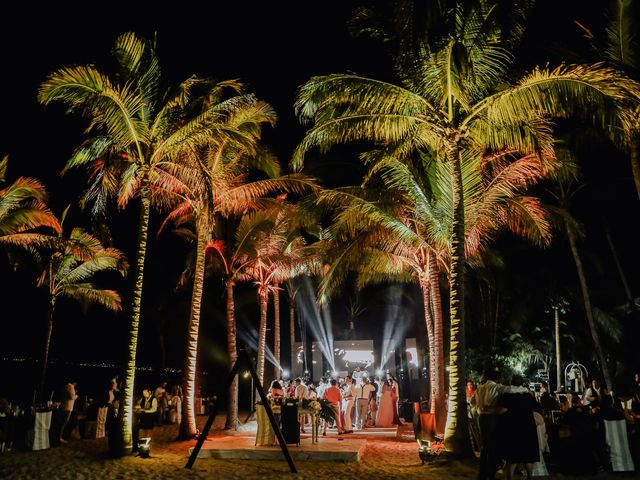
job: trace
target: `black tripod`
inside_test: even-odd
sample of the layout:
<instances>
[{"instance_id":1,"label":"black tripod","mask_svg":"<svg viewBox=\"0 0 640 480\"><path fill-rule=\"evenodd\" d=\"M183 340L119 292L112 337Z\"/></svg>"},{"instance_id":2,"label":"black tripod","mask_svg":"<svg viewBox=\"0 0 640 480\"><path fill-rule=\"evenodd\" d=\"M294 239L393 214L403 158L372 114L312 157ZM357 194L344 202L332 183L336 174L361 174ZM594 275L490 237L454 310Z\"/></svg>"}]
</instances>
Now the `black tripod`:
<instances>
[{"instance_id":1,"label":"black tripod","mask_svg":"<svg viewBox=\"0 0 640 480\"><path fill-rule=\"evenodd\" d=\"M277 424L268 399L252 362L246 348L239 349L237 361L229 373L224 388L228 388L241 367L247 368L251 375L268 417L284 456L289 466L291 473L297 473L297 469L291 456L281 430ZM185 468L190 468L192 467L216 417L217 413L217 404L214 403L209 417L186 464Z\"/></svg>"}]
</instances>

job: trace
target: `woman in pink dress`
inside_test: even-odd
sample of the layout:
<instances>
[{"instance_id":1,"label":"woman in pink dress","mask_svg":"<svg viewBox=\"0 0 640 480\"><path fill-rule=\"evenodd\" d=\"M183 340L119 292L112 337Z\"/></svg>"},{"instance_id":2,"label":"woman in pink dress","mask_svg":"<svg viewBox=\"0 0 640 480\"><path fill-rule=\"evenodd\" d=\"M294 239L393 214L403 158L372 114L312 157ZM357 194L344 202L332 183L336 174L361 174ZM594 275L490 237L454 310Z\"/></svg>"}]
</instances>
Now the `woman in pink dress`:
<instances>
[{"instance_id":1,"label":"woman in pink dress","mask_svg":"<svg viewBox=\"0 0 640 480\"><path fill-rule=\"evenodd\" d=\"M382 386L382 394L380 398L380 404L378 405L378 409L376 421L376 427L388 428L393 426L393 421L394 417L393 412L393 401L392 396L393 388L387 379Z\"/></svg>"}]
</instances>

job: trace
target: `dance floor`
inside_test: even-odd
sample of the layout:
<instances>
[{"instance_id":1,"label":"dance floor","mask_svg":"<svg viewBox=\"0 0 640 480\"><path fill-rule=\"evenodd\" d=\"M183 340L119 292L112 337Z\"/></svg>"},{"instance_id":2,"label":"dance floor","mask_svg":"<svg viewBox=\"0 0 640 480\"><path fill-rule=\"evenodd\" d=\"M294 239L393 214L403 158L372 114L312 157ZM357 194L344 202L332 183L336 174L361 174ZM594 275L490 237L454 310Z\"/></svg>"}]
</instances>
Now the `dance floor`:
<instances>
[{"instance_id":1,"label":"dance floor","mask_svg":"<svg viewBox=\"0 0 640 480\"><path fill-rule=\"evenodd\" d=\"M397 427L389 428L373 428L357 431L351 434L337 435L336 431L331 429L327 432L327 436L320 436L317 443L312 443L311 434L301 434L300 445L290 444L288 448L294 460L350 462L359 461L368 439L381 438L395 438L397 434ZM247 460L285 460L280 446L255 446L255 433L247 432L238 432L232 435L218 435L209 437L204 443L197 458L217 458ZM189 456L192 452L193 446L189 450Z\"/></svg>"}]
</instances>

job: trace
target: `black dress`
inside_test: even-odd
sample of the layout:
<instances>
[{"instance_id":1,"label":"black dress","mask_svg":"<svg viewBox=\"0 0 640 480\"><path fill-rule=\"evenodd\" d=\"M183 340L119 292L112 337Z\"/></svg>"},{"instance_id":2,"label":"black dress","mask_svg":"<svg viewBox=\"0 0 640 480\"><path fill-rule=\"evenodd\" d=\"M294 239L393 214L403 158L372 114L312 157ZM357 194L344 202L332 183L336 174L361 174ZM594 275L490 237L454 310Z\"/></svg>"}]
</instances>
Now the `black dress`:
<instances>
[{"instance_id":1,"label":"black dress","mask_svg":"<svg viewBox=\"0 0 640 480\"><path fill-rule=\"evenodd\" d=\"M532 394L526 393L503 393L498 400L497 406L506 408L508 411L498 416L498 433L497 437L500 448L501 457L511 464L526 463L536 463L539 459L539 451L537 429L533 413L537 403Z\"/></svg>"}]
</instances>

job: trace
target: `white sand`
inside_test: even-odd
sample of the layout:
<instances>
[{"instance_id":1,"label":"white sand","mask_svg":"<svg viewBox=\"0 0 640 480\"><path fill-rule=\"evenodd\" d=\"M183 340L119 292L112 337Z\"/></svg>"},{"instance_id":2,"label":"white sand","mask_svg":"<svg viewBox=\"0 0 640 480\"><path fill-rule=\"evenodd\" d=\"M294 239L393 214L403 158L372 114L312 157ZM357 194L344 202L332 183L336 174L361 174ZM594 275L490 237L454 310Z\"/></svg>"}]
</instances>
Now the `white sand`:
<instances>
[{"instance_id":1,"label":"white sand","mask_svg":"<svg viewBox=\"0 0 640 480\"><path fill-rule=\"evenodd\" d=\"M475 479L477 468L477 460L463 462L449 461L443 462L438 459L432 463L422 466L418 456L416 443L389 439L368 439L361 462L346 463L326 462L297 462L298 475L290 474L286 461L253 461L239 460L197 459L192 469L185 469L189 447L195 445L195 441L176 442L177 426L166 426L154 429L150 458L128 457L117 459L109 459L106 439L89 440L73 439L68 443L58 448L32 452L18 451L0 453L0 478L11 480L48 479L69 479L82 480L105 479L163 479L252 479L289 478L304 479L361 480L398 478L415 479ZM218 416L210 435L222 434L223 416ZM590 479L621 478L602 474ZM199 416L198 422L201 428L207 417ZM576 478L558 475L550 478Z\"/></svg>"}]
</instances>

